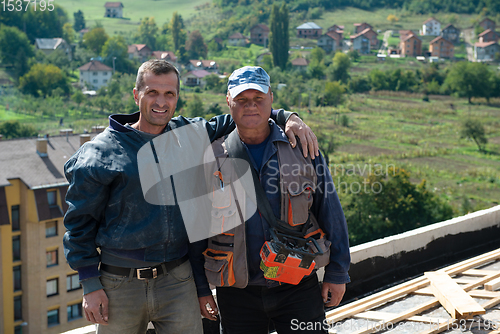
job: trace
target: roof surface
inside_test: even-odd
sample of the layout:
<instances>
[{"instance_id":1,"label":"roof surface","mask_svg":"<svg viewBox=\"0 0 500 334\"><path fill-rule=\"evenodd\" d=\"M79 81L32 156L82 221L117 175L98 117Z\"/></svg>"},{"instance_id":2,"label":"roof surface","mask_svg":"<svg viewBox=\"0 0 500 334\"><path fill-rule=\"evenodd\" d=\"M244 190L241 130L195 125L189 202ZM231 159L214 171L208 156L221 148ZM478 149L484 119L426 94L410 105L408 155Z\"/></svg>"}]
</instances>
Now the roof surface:
<instances>
[{"instance_id":1,"label":"roof surface","mask_svg":"<svg viewBox=\"0 0 500 334\"><path fill-rule=\"evenodd\" d=\"M439 40L443 40L445 42L449 44L453 44L442 36L439 36L435 38L431 41L428 43L432 44L439 41Z\"/></svg>"},{"instance_id":2,"label":"roof surface","mask_svg":"<svg viewBox=\"0 0 500 334\"><path fill-rule=\"evenodd\" d=\"M303 58L297 58L293 60L292 59L291 64L294 66L307 66L308 64L308 63L307 59Z\"/></svg>"},{"instance_id":3,"label":"roof surface","mask_svg":"<svg viewBox=\"0 0 500 334\"><path fill-rule=\"evenodd\" d=\"M228 37L230 39L245 39L248 38L241 33L238 32L233 34Z\"/></svg>"},{"instance_id":4,"label":"roof surface","mask_svg":"<svg viewBox=\"0 0 500 334\"><path fill-rule=\"evenodd\" d=\"M205 70L194 70L187 73L186 76L190 75L190 74L195 76L201 79L208 75L212 74L212 73Z\"/></svg>"},{"instance_id":5,"label":"roof surface","mask_svg":"<svg viewBox=\"0 0 500 334\"><path fill-rule=\"evenodd\" d=\"M436 21L436 22L440 23L438 20L432 17L428 19L423 22L423 24L424 24L428 23L432 21Z\"/></svg>"},{"instance_id":6,"label":"roof surface","mask_svg":"<svg viewBox=\"0 0 500 334\"><path fill-rule=\"evenodd\" d=\"M475 43L475 46L481 48L489 47L489 46L497 44L497 42L493 41L489 41L491 42L479 42Z\"/></svg>"},{"instance_id":7,"label":"roof surface","mask_svg":"<svg viewBox=\"0 0 500 334\"><path fill-rule=\"evenodd\" d=\"M106 2L105 5L105 7L109 8L113 8L124 7L122 2Z\"/></svg>"},{"instance_id":8,"label":"roof surface","mask_svg":"<svg viewBox=\"0 0 500 334\"><path fill-rule=\"evenodd\" d=\"M258 24L254 26L249 30L254 30L255 28L259 28L265 31L270 31L268 26L264 24Z\"/></svg>"},{"instance_id":9,"label":"roof surface","mask_svg":"<svg viewBox=\"0 0 500 334\"><path fill-rule=\"evenodd\" d=\"M58 49L56 48L64 42L66 42L61 38L37 38L35 41L36 45L38 49L53 50Z\"/></svg>"},{"instance_id":10,"label":"roof surface","mask_svg":"<svg viewBox=\"0 0 500 334\"><path fill-rule=\"evenodd\" d=\"M20 179L30 188L47 185L62 183L67 183L64 174L63 164L76 152L80 145L80 139L79 135L68 135L68 137L64 136L54 136L48 138L47 147L48 157L40 157L36 150L36 146L37 138L29 138L6 140L0 140L0 186L9 185L8 179ZM91 139L94 135L95 134L91 134Z\"/></svg>"},{"instance_id":11,"label":"roof surface","mask_svg":"<svg viewBox=\"0 0 500 334\"><path fill-rule=\"evenodd\" d=\"M313 22L307 22L297 27L296 29L322 29L322 28Z\"/></svg>"},{"instance_id":12,"label":"roof surface","mask_svg":"<svg viewBox=\"0 0 500 334\"><path fill-rule=\"evenodd\" d=\"M198 67L202 67L200 66L207 67L212 67L217 66L217 63L215 61L211 60L190 60L190 62L193 66Z\"/></svg>"},{"instance_id":13,"label":"roof surface","mask_svg":"<svg viewBox=\"0 0 500 334\"><path fill-rule=\"evenodd\" d=\"M91 60L91 61L78 68L78 70L83 71L112 71L112 68L104 64L99 61L95 60Z\"/></svg>"},{"instance_id":14,"label":"roof surface","mask_svg":"<svg viewBox=\"0 0 500 334\"><path fill-rule=\"evenodd\" d=\"M490 29L486 29L486 30L479 34L478 37L480 37L493 32L494 33L495 33L494 31Z\"/></svg>"},{"instance_id":15,"label":"roof surface","mask_svg":"<svg viewBox=\"0 0 500 334\"><path fill-rule=\"evenodd\" d=\"M169 59L173 61L175 61L178 59L172 51L153 51L152 54L155 58L160 59Z\"/></svg>"}]
</instances>

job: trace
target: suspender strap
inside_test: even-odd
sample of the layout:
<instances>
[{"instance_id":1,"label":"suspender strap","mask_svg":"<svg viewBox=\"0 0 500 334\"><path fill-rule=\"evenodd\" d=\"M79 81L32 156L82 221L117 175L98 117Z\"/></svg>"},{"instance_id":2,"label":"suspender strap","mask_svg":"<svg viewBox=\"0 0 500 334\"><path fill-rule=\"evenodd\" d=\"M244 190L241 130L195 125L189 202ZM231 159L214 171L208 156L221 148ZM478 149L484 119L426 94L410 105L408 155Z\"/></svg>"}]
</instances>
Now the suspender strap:
<instances>
[{"instance_id":1,"label":"suspender strap","mask_svg":"<svg viewBox=\"0 0 500 334\"><path fill-rule=\"evenodd\" d=\"M277 219L274 214L264 189L261 184L255 168L253 168L251 161L246 149L242 143L236 130L227 135L225 141L228 154L230 158L237 159L241 159L247 161L252 174L257 200L257 207L259 211L269 224L273 228L283 233L298 237L302 237L304 235L302 231L293 229L285 223L279 224ZM238 176L240 177L244 175L246 171L244 164L236 163L235 160L231 160Z\"/></svg>"}]
</instances>

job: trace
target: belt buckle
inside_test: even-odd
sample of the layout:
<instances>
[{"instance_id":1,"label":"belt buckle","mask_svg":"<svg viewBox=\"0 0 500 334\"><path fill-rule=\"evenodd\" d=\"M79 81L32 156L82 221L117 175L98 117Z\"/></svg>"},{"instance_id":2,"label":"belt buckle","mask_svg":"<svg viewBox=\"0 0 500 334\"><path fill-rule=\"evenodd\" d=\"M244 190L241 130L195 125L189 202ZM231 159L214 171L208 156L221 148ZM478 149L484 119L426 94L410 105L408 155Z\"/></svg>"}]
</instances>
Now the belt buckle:
<instances>
[{"instance_id":1,"label":"belt buckle","mask_svg":"<svg viewBox=\"0 0 500 334\"><path fill-rule=\"evenodd\" d=\"M146 277L142 277L141 274L141 273L147 271L145 270L150 270L152 271L153 279L157 278L157 268L153 268L149 267L151 268L140 268L136 269L137 274L137 278L141 280L143 280L147 279Z\"/></svg>"}]
</instances>

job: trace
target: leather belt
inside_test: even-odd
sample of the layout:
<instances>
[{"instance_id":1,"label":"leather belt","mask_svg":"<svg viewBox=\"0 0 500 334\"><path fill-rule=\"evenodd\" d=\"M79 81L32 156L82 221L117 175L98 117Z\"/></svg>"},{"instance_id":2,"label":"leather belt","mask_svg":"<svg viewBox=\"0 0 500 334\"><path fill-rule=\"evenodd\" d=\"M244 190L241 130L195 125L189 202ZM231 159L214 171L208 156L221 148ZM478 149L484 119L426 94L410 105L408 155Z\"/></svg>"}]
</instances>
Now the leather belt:
<instances>
[{"instance_id":1,"label":"leather belt","mask_svg":"<svg viewBox=\"0 0 500 334\"><path fill-rule=\"evenodd\" d=\"M164 269L168 272L188 260L188 255L184 255L183 257L176 260L171 261L162 263L156 266L143 268L131 268L119 267L101 263L100 268L102 270L112 274L124 276L129 276L132 270L133 277L137 277L139 279L153 279L160 275L164 273Z\"/></svg>"}]
</instances>

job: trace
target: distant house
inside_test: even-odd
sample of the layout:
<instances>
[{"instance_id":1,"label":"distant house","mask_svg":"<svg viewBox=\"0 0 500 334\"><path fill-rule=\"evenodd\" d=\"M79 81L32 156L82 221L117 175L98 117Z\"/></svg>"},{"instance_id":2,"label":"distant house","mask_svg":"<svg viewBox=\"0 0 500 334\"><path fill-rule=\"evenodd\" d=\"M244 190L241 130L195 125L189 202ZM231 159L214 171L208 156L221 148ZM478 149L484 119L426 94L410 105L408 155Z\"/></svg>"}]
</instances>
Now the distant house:
<instances>
[{"instance_id":1,"label":"distant house","mask_svg":"<svg viewBox=\"0 0 500 334\"><path fill-rule=\"evenodd\" d=\"M453 43L458 43L459 41L460 33L460 29L457 28L451 24L448 24L443 28L441 32L441 36L445 39Z\"/></svg>"},{"instance_id":2,"label":"distant house","mask_svg":"<svg viewBox=\"0 0 500 334\"><path fill-rule=\"evenodd\" d=\"M318 39L317 46L322 48L324 51L329 52L334 52L338 50L338 49L342 50L342 46L343 42L342 34L332 30L323 35Z\"/></svg>"},{"instance_id":3,"label":"distant house","mask_svg":"<svg viewBox=\"0 0 500 334\"><path fill-rule=\"evenodd\" d=\"M113 18L122 18L123 16L123 10L124 6L122 2L106 2L104 6L105 6L105 12L104 17Z\"/></svg>"},{"instance_id":4,"label":"distant house","mask_svg":"<svg viewBox=\"0 0 500 334\"><path fill-rule=\"evenodd\" d=\"M302 71L304 71L306 70L309 63L310 62L306 59L304 58L296 58L291 61L292 68Z\"/></svg>"},{"instance_id":5,"label":"distant house","mask_svg":"<svg viewBox=\"0 0 500 334\"><path fill-rule=\"evenodd\" d=\"M427 36L439 36L441 32L441 23L437 20L432 17L423 22L422 31L422 35Z\"/></svg>"},{"instance_id":6,"label":"distant house","mask_svg":"<svg viewBox=\"0 0 500 334\"><path fill-rule=\"evenodd\" d=\"M377 48L379 44L379 41L377 37L378 35L373 29L368 27L360 32L360 33L370 40L370 44L371 48Z\"/></svg>"},{"instance_id":7,"label":"distant house","mask_svg":"<svg viewBox=\"0 0 500 334\"><path fill-rule=\"evenodd\" d=\"M478 61L491 61L495 59L495 57L496 53L500 53L500 45L496 42L492 41L490 42L479 42L475 43L474 50L474 58Z\"/></svg>"},{"instance_id":8,"label":"distant house","mask_svg":"<svg viewBox=\"0 0 500 334\"><path fill-rule=\"evenodd\" d=\"M327 31L334 31L338 33L343 33L344 29L344 25L340 25L334 24L334 25L328 28Z\"/></svg>"},{"instance_id":9,"label":"distant house","mask_svg":"<svg viewBox=\"0 0 500 334\"><path fill-rule=\"evenodd\" d=\"M133 44L128 46L128 51L129 59L138 59L142 62L144 62L150 58L152 53L152 50L145 44Z\"/></svg>"},{"instance_id":10,"label":"distant house","mask_svg":"<svg viewBox=\"0 0 500 334\"><path fill-rule=\"evenodd\" d=\"M369 24L365 22L361 23L354 23L354 34L357 34L363 31L368 28L373 29L373 27Z\"/></svg>"},{"instance_id":11,"label":"distant house","mask_svg":"<svg viewBox=\"0 0 500 334\"><path fill-rule=\"evenodd\" d=\"M200 70L204 70L213 73L218 73L218 69L219 67L217 63L215 61L211 60L190 60L185 66L186 70L191 71Z\"/></svg>"},{"instance_id":12,"label":"distant house","mask_svg":"<svg viewBox=\"0 0 500 334\"><path fill-rule=\"evenodd\" d=\"M248 38L242 34L238 32L233 34L228 37L228 45L235 46L246 46L249 42Z\"/></svg>"},{"instance_id":13,"label":"distant house","mask_svg":"<svg viewBox=\"0 0 500 334\"><path fill-rule=\"evenodd\" d=\"M296 28L297 36L299 38L316 38L314 39L321 37L322 33L322 28L316 24L312 22L308 22L301 25Z\"/></svg>"},{"instance_id":14,"label":"distant house","mask_svg":"<svg viewBox=\"0 0 500 334\"><path fill-rule=\"evenodd\" d=\"M60 50L64 51L70 61L72 57L71 47L65 40L61 38L35 38L35 48L42 51L45 55L49 55L56 50Z\"/></svg>"},{"instance_id":15,"label":"distant house","mask_svg":"<svg viewBox=\"0 0 500 334\"><path fill-rule=\"evenodd\" d=\"M447 40L442 36L439 36L431 41L429 47L429 51L432 57L445 58L451 59L454 55L454 47L453 43Z\"/></svg>"},{"instance_id":16,"label":"distant house","mask_svg":"<svg viewBox=\"0 0 500 334\"><path fill-rule=\"evenodd\" d=\"M189 71L189 72L182 76L182 81L185 86L192 87L198 86L202 87L205 86L206 82L204 78L212 73L205 70L192 70L194 71Z\"/></svg>"},{"instance_id":17,"label":"distant house","mask_svg":"<svg viewBox=\"0 0 500 334\"><path fill-rule=\"evenodd\" d=\"M87 88L96 90L102 87L107 85L112 75L112 68L96 60L93 60L78 68L80 75L80 80L79 82L81 86L87 86Z\"/></svg>"},{"instance_id":18,"label":"distant house","mask_svg":"<svg viewBox=\"0 0 500 334\"><path fill-rule=\"evenodd\" d=\"M250 29L250 40L252 44L267 46L268 45L268 41L269 29L265 24L257 24Z\"/></svg>"},{"instance_id":19,"label":"distant house","mask_svg":"<svg viewBox=\"0 0 500 334\"><path fill-rule=\"evenodd\" d=\"M478 24L485 30L492 29L490 30L495 31L496 27L496 22L488 18L485 18Z\"/></svg>"},{"instance_id":20,"label":"distant house","mask_svg":"<svg viewBox=\"0 0 500 334\"><path fill-rule=\"evenodd\" d=\"M479 34L478 36L479 42L483 43L492 42L490 41L498 42L499 38L498 34L494 31L490 29L488 29Z\"/></svg>"},{"instance_id":21,"label":"distant house","mask_svg":"<svg viewBox=\"0 0 500 334\"><path fill-rule=\"evenodd\" d=\"M85 29L82 29L79 31L78 32L80 39L82 39L84 34L90 31L91 30L87 28L83 28Z\"/></svg>"},{"instance_id":22,"label":"distant house","mask_svg":"<svg viewBox=\"0 0 500 334\"><path fill-rule=\"evenodd\" d=\"M173 52L169 51L153 51L151 56L157 59L162 59L167 61L177 67L178 63L177 62L177 58Z\"/></svg>"},{"instance_id":23,"label":"distant house","mask_svg":"<svg viewBox=\"0 0 500 334\"><path fill-rule=\"evenodd\" d=\"M358 34L350 36L351 45L353 50L357 50L360 54L368 54L370 51L370 42L369 38L361 33L358 33Z\"/></svg>"},{"instance_id":24,"label":"distant house","mask_svg":"<svg viewBox=\"0 0 500 334\"><path fill-rule=\"evenodd\" d=\"M400 42L401 56L406 57L410 56L412 57L421 56L422 54L422 42L414 33L410 33L401 38L400 36Z\"/></svg>"}]
</instances>

